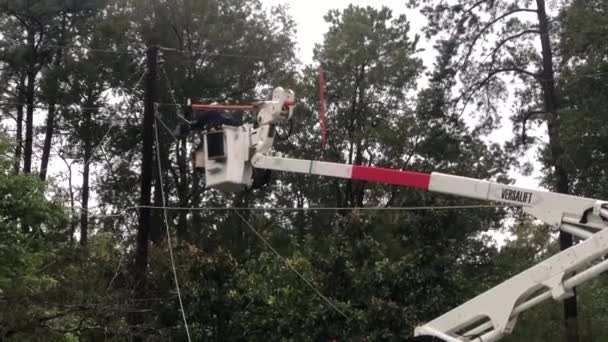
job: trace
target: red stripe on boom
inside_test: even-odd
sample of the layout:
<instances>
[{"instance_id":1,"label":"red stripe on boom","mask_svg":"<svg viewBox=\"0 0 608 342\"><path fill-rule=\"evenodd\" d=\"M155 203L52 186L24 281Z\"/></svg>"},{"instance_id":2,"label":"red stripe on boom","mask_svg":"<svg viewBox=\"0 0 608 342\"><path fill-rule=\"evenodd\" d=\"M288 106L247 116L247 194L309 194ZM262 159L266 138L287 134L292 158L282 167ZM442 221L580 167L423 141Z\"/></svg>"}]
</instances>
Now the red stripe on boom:
<instances>
[{"instance_id":1,"label":"red stripe on boom","mask_svg":"<svg viewBox=\"0 0 608 342\"><path fill-rule=\"evenodd\" d=\"M359 166L354 165L352 170L351 179L356 180L362 180L409 187L428 190L431 176L430 174L382 168Z\"/></svg>"}]
</instances>

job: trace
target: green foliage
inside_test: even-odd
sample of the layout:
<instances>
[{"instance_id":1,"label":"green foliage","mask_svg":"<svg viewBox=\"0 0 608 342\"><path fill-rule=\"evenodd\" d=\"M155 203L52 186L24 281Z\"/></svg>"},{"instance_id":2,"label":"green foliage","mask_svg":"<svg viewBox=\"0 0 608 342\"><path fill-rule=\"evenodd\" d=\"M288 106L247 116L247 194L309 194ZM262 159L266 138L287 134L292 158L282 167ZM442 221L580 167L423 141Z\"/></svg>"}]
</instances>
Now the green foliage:
<instances>
[{"instance_id":1,"label":"green foliage","mask_svg":"<svg viewBox=\"0 0 608 342\"><path fill-rule=\"evenodd\" d=\"M52 240L62 227L65 221L61 207L45 198L45 186L39 180L29 177L12 175L8 166L9 162L6 157L7 145L4 136L0 144L0 288L0 302L4 308L0 314L0 336L9 337L13 334L19 332L14 330L32 317L44 313L38 306L29 307L22 299L36 296L51 290L57 285L59 281L44 271L53 252L46 249L43 242L47 239ZM20 305L9 305L19 301Z\"/></svg>"},{"instance_id":2,"label":"green foliage","mask_svg":"<svg viewBox=\"0 0 608 342\"><path fill-rule=\"evenodd\" d=\"M573 190L581 195L604 198L608 195L605 185L607 178L605 170L607 165L605 143L608 132L606 121L608 98L607 94L608 64L606 60L608 53L608 44L596 37L608 34L608 28L605 14L608 8L604 1L573 1L571 5L562 11L561 44L560 48L565 53L564 59L568 62L563 69L562 95L565 106L564 110L562 135L565 147L570 157L569 166L573 181Z\"/></svg>"},{"instance_id":3,"label":"green foliage","mask_svg":"<svg viewBox=\"0 0 608 342\"><path fill-rule=\"evenodd\" d=\"M113 238L101 234L96 237L87 251L75 249L70 243L69 232L64 208L57 202L46 198L46 185L40 182L37 178L12 174L6 164L10 162L3 157L0 161L0 304L0 338L9 341L38 341L42 335L49 341L70 341L79 340L77 336L95 336L95 330L102 326L109 327L117 323L107 321L109 307L116 314L122 305L109 306L113 296L108 294L107 284L120 257ZM1 155L5 157L6 145L3 141ZM91 333L82 335L84 330Z\"/></svg>"},{"instance_id":4,"label":"green foliage","mask_svg":"<svg viewBox=\"0 0 608 342\"><path fill-rule=\"evenodd\" d=\"M414 328L556 252L553 231L513 212L494 208L466 211L362 211L358 207L445 206L467 203L463 199L374 184L281 173L265 188L229 195L205 188L203 175L191 171L188 152L197 139L175 140L170 132L186 116L186 101L239 103L264 98L277 85L295 88L298 99L291 138L278 143L277 150L291 157L448 173L510 183L507 173L516 159L497 144L488 144L485 135L498 125L498 105L506 96L508 83L501 76L483 81L488 72L504 67L534 70L539 66L527 33L501 43L492 40L535 28L525 20L499 20L500 27L482 28L526 1L418 1L429 20L425 33L436 38L438 54L425 87L418 86L425 70L417 54L420 37L413 34L407 17L382 8L350 6L327 13L328 32L314 50L314 63L297 72L295 25L285 7L265 8L260 0L126 0L65 2L51 1L16 1L0 6L0 99L23 101L24 72L35 68L33 97L35 105L59 104L52 151L77 175L88 150L98 145L111 124L110 136L91 159L94 207L81 216L89 220L90 238L86 247L75 246L79 200L84 188L71 182L79 177L57 178L47 183L15 173L8 136L0 146L0 341L122 341L142 337L150 341L186 340L161 211L154 210L145 296L134 297L133 261L137 212L128 208L136 203L139 191L143 61L147 46L161 45L158 85L159 123L162 176L154 169L154 203L163 204L159 178L163 178L167 205L185 207L345 207L339 211L255 212L241 212L251 227L232 211L168 211L168 220L183 303L193 341L327 341L331 340L396 341L410 336ZM558 36L560 55L561 136L575 193L605 198L606 83L604 76L580 77L607 70L606 19L605 1L576 1L561 6ZM543 305L522 316L509 341L557 341L562 337L561 311L558 305ZM605 278L580 287L582 334L586 341L606 340ZM328 144L321 148L317 110L319 101L317 63L326 70L328 114ZM499 250L487 233L505 224L505 218L514 218L513 239ZM518 115L540 103L538 87L515 93L521 104ZM292 270L296 270L347 317L335 310ZM0 107L2 118L14 119L19 107ZM480 115L481 123L472 125L462 115L471 111ZM278 257L257 237L259 232L283 257ZM40 41L35 49L23 35L24 30ZM122 100L109 110L95 109ZM143 318L137 323L130 319L135 313ZM515 125L522 124L523 116L515 116ZM478 53L489 57L478 61ZM482 49L471 47L481 41Z\"/></svg>"}]
</instances>

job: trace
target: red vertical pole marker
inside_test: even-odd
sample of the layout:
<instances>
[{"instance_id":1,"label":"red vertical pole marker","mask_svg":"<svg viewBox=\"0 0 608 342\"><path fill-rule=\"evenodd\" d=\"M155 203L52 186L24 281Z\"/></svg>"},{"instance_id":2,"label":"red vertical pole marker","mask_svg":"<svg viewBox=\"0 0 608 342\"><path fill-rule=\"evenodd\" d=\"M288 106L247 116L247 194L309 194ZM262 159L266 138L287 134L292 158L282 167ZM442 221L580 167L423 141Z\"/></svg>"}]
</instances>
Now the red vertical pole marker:
<instances>
[{"instance_id":1,"label":"red vertical pole marker","mask_svg":"<svg viewBox=\"0 0 608 342\"><path fill-rule=\"evenodd\" d=\"M325 85L324 70L321 64L319 67L319 82L320 104L320 120L322 135L322 146L325 146L326 142L326 113L325 90Z\"/></svg>"}]
</instances>

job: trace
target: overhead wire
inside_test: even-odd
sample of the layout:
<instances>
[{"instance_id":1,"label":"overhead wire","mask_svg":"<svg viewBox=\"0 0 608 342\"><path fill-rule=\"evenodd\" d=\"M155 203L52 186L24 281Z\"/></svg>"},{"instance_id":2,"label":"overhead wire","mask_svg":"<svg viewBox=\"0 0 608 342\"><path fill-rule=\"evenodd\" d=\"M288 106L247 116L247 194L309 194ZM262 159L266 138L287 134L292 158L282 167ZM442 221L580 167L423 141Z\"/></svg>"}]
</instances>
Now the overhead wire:
<instances>
[{"instance_id":1,"label":"overhead wire","mask_svg":"<svg viewBox=\"0 0 608 342\"><path fill-rule=\"evenodd\" d=\"M128 55L139 55L142 53L135 51L126 50L121 50L97 48L92 48L80 45L74 44L54 44L44 43L41 47L50 48L72 50L77 50L88 51L92 52L113 54ZM7 49L17 47L23 47L30 48L30 46L19 44L14 44L10 46L5 46L4 49Z\"/></svg>"},{"instance_id":2,"label":"overhead wire","mask_svg":"<svg viewBox=\"0 0 608 342\"><path fill-rule=\"evenodd\" d=\"M442 206L421 206L399 207L305 207L301 208L293 207L172 207L150 206L142 206L144 208L151 209L162 209L182 211L207 211L205 210L213 211L232 210L269 211L339 211L343 210L366 211L417 211L440 210L457 210L511 207L521 207L521 205L499 204L490 204L486 205L464 205ZM134 209L138 209L143 208L140 205L139 207L131 207Z\"/></svg>"},{"instance_id":3,"label":"overhead wire","mask_svg":"<svg viewBox=\"0 0 608 342\"><path fill-rule=\"evenodd\" d=\"M95 148L92 151L89 157L85 162L84 160L83 166L85 166L89 164L92 160L96 152L100 149L103 144L105 144L105 140L109 137L111 132L114 127L114 125L110 125L110 127L109 128Z\"/></svg>"},{"instance_id":4,"label":"overhead wire","mask_svg":"<svg viewBox=\"0 0 608 342\"><path fill-rule=\"evenodd\" d=\"M202 55L232 58L255 59L258 60L268 58L268 56L254 55L249 54L229 53L215 52L195 50L193 51L186 51L168 47L156 45L162 51L179 53L185 55L198 56ZM88 51L92 52L122 55L132 55L141 56L142 51L136 51L124 49L124 50L107 49L99 48L92 48L75 44L45 44L42 46L46 47L62 49ZM22 47L25 45L15 44L10 47Z\"/></svg>"},{"instance_id":5,"label":"overhead wire","mask_svg":"<svg viewBox=\"0 0 608 342\"><path fill-rule=\"evenodd\" d=\"M177 140L177 136L175 134L166 124L161 118L160 115L156 114L155 116L157 120L168 133L172 136L174 140Z\"/></svg>"},{"instance_id":6,"label":"overhead wire","mask_svg":"<svg viewBox=\"0 0 608 342\"><path fill-rule=\"evenodd\" d=\"M73 108L79 110L99 110L103 109L112 110L116 110L119 106L118 104L114 105L92 106L80 106L74 102L70 104L53 104L57 108ZM131 88L136 90L140 85L144 78L147 72L145 69L144 71L145 63L141 61L133 75L137 75L141 71L143 71L140 76L136 82ZM19 106L28 106L29 104L25 102L5 101L4 102L0 101L0 107ZM33 104L33 108L38 109L48 109L49 105ZM112 121L119 120L127 120L131 118L113 118ZM105 120L110 122L110 119ZM163 104L166 105L171 105L169 104Z\"/></svg>"},{"instance_id":7,"label":"overhead wire","mask_svg":"<svg viewBox=\"0 0 608 342\"><path fill-rule=\"evenodd\" d=\"M142 53L128 50L115 50L96 48L91 48L83 46L79 46L74 44L66 45L68 44L59 45L61 44L43 44L46 46L57 48L73 50L77 50L78 49L92 52L101 53L113 54L128 55L139 55Z\"/></svg>"},{"instance_id":8,"label":"overhead wire","mask_svg":"<svg viewBox=\"0 0 608 342\"><path fill-rule=\"evenodd\" d=\"M457 210L489 209L506 208L521 208L521 205L511 204L491 204L487 205L462 205L440 206L422 206L400 207L305 207L301 208L293 207L181 207L159 206L132 206L126 207L121 211L115 214L89 216L95 218L101 218L124 217L128 212L138 210L143 208L153 210L182 211L188 211L192 212L201 211L230 211L234 210L245 211L270 212L298 212L313 211L317 212L330 211L345 211L370 212L397 212L420 211ZM74 210L88 210L90 211L96 208L87 208L75 207Z\"/></svg>"},{"instance_id":9,"label":"overhead wire","mask_svg":"<svg viewBox=\"0 0 608 342\"><path fill-rule=\"evenodd\" d=\"M181 110L181 106L177 104L177 102L174 88L166 70L163 63L163 65L161 65L161 71L164 76L166 81L169 88L169 94L171 95L172 101L174 105L176 108L176 113L175 111L176 116L184 122L190 125L191 121L186 118L178 112Z\"/></svg>"},{"instance_id":10,"label":"overhead wire","mask_svg":"<svg viewBox=\"0 0 608 342\"><path fill-rule=\"evenodd\" d=\"M202 55L222 57L236 58L249 59L254 59L259 60L268 58L268 56L255 55L245 54L229 53L215 52L205 52L196 50L192 51L186 51L174 48L159 46L159 50L169 52L173 52L186 55L195 56Z\"/></svg>"},{"instance_id":11,"label":"overhead wire","mask_svg":"<svg viewBox=\"0 0 608 342\"><path fill-rule=\"evenodd\" d=\"M554 81L564 79L577 79L594 78L608 75L608 72L597 72L593 73L565 76L559 76L547 79L543 78L542 81ZM112 109L111 105L102 106L82 107L75 104L55 104L55 108L67 108L65 109L73 108L81 110L89 110ZM25 102L7 101L0 101L0 107L29 106L29 104ZM175 103L167 103L157 102L158 105L169 107L182 107L182 105ZM37 104L33 104L33 109L48 109L48 105ZM131 118L122 117L120 118L113 118L112 121L128 121L133 119ZM176 114L179 119L187 123L191 122L177 112ZM141 78L139 82L144 78L145 72ZM99 121L109 121L109 119Z\"/></svg>"},{"instance_id":12,"label":"overhead wire","mask_svg":"<svg viewBox=\"0 0 608 342\"><path fill-rule=\"evenodd\" d=\"M137 90L137 89L143 80L147 73L147 70L143 70L143 71L140 77L136 83L132 88L132 89ZM142 61L141 65L141 69L138 70L144 69L144 64Z\"/></svg>"},{"instance_id":13,"label":"overhead wire","mask_svg":"<svg viewBox=\"0 0 608 342\"><path fill-rule=\"evenodd\" d=\"M346 319L348 322L349 318L344 311L337 307L334 303L312 284L312 282L310 281L301 273L284 257L252 226L238 210L234 209L233 210L252 232L262 241L264 245L276 255L285 265L303 281L321 298L333 309Z\"/></svg>"},{"instance_id":14,"label":"overhead wire","mask_svg":"<svg viewBox=\"0 0 608 342\"><path fill-rule=\"evenodd\" d=\"M268 56L233 53L212 52L196 50L190 51L182 50L175 48L168 47L157 45L160 51L172 52L192 56L203 55L223 57L233 58L252 59L260 60L268 58ZM85 50L93 52L126 55L134 55L139 56L143 53L140 51L122 50L115 50L94 48L73 44L44 44L45 47L69 49L72 50ZM555 76L552 78L542 80L544 81L555 81L564 78L590 78L604 75L608 75L608 72L603 72L598 72L578 75L562 76ZM21 47L24 45L15 44L10 47Z\"/></svg>"},{"instance_id":15,"label":"overhead wire","mask_svg":"<svg viewBox=\"0 0 608 342\"><path fill-rule=\"evenodd\" d=\"M108 109L112 107L107 105L105 106L87 106L83 107L76 104L55 104L54 106L57 108L73 108L81 110L93 110ZM0 107L23 106L27 106L30 104L23 102L17 102L10 101L6 102L0 102ZM34 104L31 106L35 109L48 109L48 105Z\"/></svg>"},{"instance_id":16,"label":"overhead wire","mask_svg":"<svg viewBox=\"0 0 608 342\"><path fill-rule=\"evenodd\" d=\"M180 306L182 317L184 323L188 341L191 342L190 332L183 304L176 268L174 259L171 236L168 221L167 210L163 208L163 217L166 230L168 247L174 280ZM163 207L166 207L166 202L164 190L162 167L160 149L159 145L160 141L158 133L158 129L156 124L154 124L155 138L156 156L158 167L158 171L159 183Z\"/></svg>"},{"instance_id":17,"label":"overhead wire","mask_svg":"<svg viewBox=\"0 0 608 342\"><path fill-rule=\"evenodd\" d=\"M90 110L111 109L115 109L116 105L95 106L87 107L83 107L76 104L55 104L55 108L72 108L82 110ZM24 106L28 106L30 104L23 102L17 102L10 101L6 102L0 102L0 107ZM170 103L156 102L160 106L172 107L173 106L178 107L182 105ZM34 104L33 107L35 109L48 109L48 105ZM117 118L114 120L127 120L132 118Z\"/></svg>"}]
</instances>

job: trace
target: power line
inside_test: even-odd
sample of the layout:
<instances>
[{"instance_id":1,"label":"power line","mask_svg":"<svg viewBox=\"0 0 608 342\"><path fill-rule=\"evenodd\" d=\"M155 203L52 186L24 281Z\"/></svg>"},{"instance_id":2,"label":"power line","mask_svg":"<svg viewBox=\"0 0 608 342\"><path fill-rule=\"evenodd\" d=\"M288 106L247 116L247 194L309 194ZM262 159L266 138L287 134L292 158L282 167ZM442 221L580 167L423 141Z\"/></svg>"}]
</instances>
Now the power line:
<instances>
[{"instance_id":1,"label":"power line","mask_svg":"<svg viewBox=\"0 0 608 342\"><path fill-rule=\"evenodd\" d=\"M171 238L169 227L167 214L167 210L163 208L163 215L165 227L166 228L167 240L174 280L182 315L183 320L185 327L188 341L191 342L191 339L187 320L184 308L179 285L176 268L174 260ZM166 205L163 180L162 166L159 143L160 143L157 126L158 125L154 125L156 154L157 158L159 183L160 188L163 207L167 206Z\"/></svg>"},{"instance_id":2,"label":"power line","mask_svg":"<svg viewBox=\"0 0 608 342\"><path fill-rule=\"evenodd\" d=\"M156 206L133 206L127 207L118 213L114 214L89 216L92 218L117 218L126 216L128 212L138 210L144 208L154 210L181 211L188 211L192 212L201 211L230 211L234 210L245 211L270 212L304 212L309 211L314 212L337 211L377 212L398 212L421 211L467 210L480 209L515 208L520 208L522 205L498 204L491 204L487 205L463 205L441 206L422 206L400 207L360 207L356 208L350 207L307 207L303 208L285 207L178 207ZM76 207L75 210L84 210L91 211L96 208L88 208L88 209Z\"/></svg>"},{"instance_id":3,"label":"power line","mask_svg":"<svg viewBox=\"0 0 608 342\"><path fill-rule=\"evenodd\" d=\"M114 109L120 106L115 105L98 106L88 107L82 107L77 104L55 104L55 108L73 108L83 110L89 110L110 109ZM7 102L0 102L0 107L19 106L19 105L24 106L28 106L28 103L20 102L14 102L11 101ZM182 105L178 104L162 102L156 102L159 106L174 107L182 107ZM33 108L38 109L48 109L49 105L33 104Z\"/></svg>"},{"instance_id":4,"label":"power line","mask_svg":"<svg viewBox=\"0 0 608 342\"><path fill-rule=\"evenodd\" d=\"M91 48L84 46L73 44L46 44L46 43L41 46L43 47L47 47L60 49L75 50L81 50L87 52L105 53L109 54L130 55L142 55L141 52L126 50L105 49L101 48ZM15 44L11 47L21 47L22 45Z\"/></svg>"},{"instance_id":5,"label":"power line","mask_svg":"<svg viewBox=\"0 0 608 342\"><path fill-rule=\"evenodd\" d=\"M60 108L84 110L99 110L104 109L111 110L111 109L115 110L121 106L117 105L92 106L81 106L77 104L55 104L55 108ZM19 102L15 102L10 101L6 102L0 102L0 107L25 106L29 106L29 103ZM48 109L49 105L38 104L34 104L31 106L35 109ZM161 105L166 106L173 106L173 104L167 103L160 103Z\"/></svg>"},{"instance_id":6,"label":"power line","mask_svg":"<svg viewBox=\"0 0 608 342\"><path fill-rule=\"evenodd\" d=\"M132 88L132 89L137 90L137 89L146 75L147 74L147 70L143 70L141 76L136 83ZM145 66L143 62L142 61L140 68L143 69L144 69Z\"/></svg>"},{"instance_id":7,"label":"power line","mask_svg":"<svg viewBox=\"0 0 608 342\"><path fill-rule=\"evenodd\" d=\"M400 207L306 207L302 208L286 207L197 207L172 207L150 206L146 206L143 208L154 209L184 211L225 211L236 210L263 211L338 211L342 210L365 211L417 211L440 210L457 210L511 207L521 207L521 205L499 204L490 204L488 205L464 205L442 206L422 206ZM139 209L142 207L132 207L126 209Z\"/></svg>"},{"instance_id":8,"label":"power line","mask_svg":"<svg viewBox=\"0 0 608 342\"><path fill-rule=\"evenodd\" d=\"M252 55L246 54L229 53L213 52L193 51L189 51L179 50L179 49L160 46L159 49L162 51L173 52L186 55L194 56L205 55L209 56L226 57L232 58L253 59L260 60L265 59L271 57L271 56Z\"/></svg>"},{"instance_id":9,"label":"power line","mask_svg":"<svg viewBox=\"0 0 608 342\"><path fill-rule=\"evenodd\" d=\"M159 122L168 133L172 136L174 140L177 140L177 137L176 137L174 132L170 129L160 117L158 114L154 116L156 116L157 122Z\"/></svg>"},{"instance_id":10,"label":"power line","mask_svg":"<svg viewBox=\"0 0 608 342\"><path fill-rule=\"evenodd\" d=\"M175 92L165 67L162 64L161 70L166 80L172 100L173 103L176 108L177 109L175 114L183 121L188 124L191 124L191 122L178 112L181 108L177 103Z\"/></svg>"},{"instance_id":11,"label":"power line","mask_svg":"<svg viewBox=\"0 0 608 342\"><path fill-rule=\"evenodd\" d=\"M77 104L55 104L54 106L57 108L67 108L65 109L73 108L81 110L92 110L109 109L113 106L100 106L86 107L82 107ZM0 102L0 107L24 106L29 106L29 103L19 102ZM48 105L34 104L31 106L35 109L48 109Z\"/></svg>"},{"instance_id":12,"label":"power line","mask_svg":"<svg viewBox=\"0 0 608 342\"><path fill-rule=\"evenodd\" d=\"M171 52L193 56L212 56L232 58L263 60L272 56L253 55L249 54L229 53L215 52L195 50L193 51L186 51L168 47L158 46L159 50L167 52ZM97 48L92 48L80 45L72 44L46 44L46 43L41 46L44 47L71 50L76 50L78 51L100 53L122 55L131 55L140 56L144 54L144 52L125 49L121 50ZM20 47L25 47L29 48L29 46L18 44L14 44L9 47L5 47L5 49Z\"/></svg>"},{"instance_id":13,"label":"power line","mask_svg":"<svg viewBox=\"0 0 608 342\"><path fill-rule=\"evenodd\" d=\"M83 166L85 166L89 164L97 151L105 142L105 141L109 136L114 126L112 125L111 124L109 128L100 141L100 142L91 153L91 154L88 159L84 162Z\"/></svg>"},{"instance_id":14,"label":"power line","mask_svg":"<svg viewBox=\"0 0 608 342\"><path fill-rule=\"evenodd\" d=\"M96 110L105 109L109 110L113 109L115 110L121 106L115 105L98 106L88 107L82 107L77 104L55 104L55 108L63 108L70 109L70 108L82 110ZM28 106L28 103L20 102L14 102L11 101L7 102L0 102L0 107L26 106ZM182 107L183 105L172 103L160 102L156 102L157 105L167 107ZM33 109L48 109L48 105L37 104L33 104ZM126 119L128 118L117 118L117 120ZM187 119L182 118L183 121ZM214 89L212 88L205 88L208 89Z\"/></svg>"},{"instance_id":15,"label":"power line","mask_svg":"<svg viewBox=\"0 0 608 342\"><path fill-rule=\"evenodd\" d=\"M254 233L264 244L270 250L293 272L303 281L321 298L332 308L341 315L348 321L349 317L328 298L324 295L303 275L285 258L252 226L241 214L238 210L232 209L240 218Z\"/></svg>"}]
</instances>

